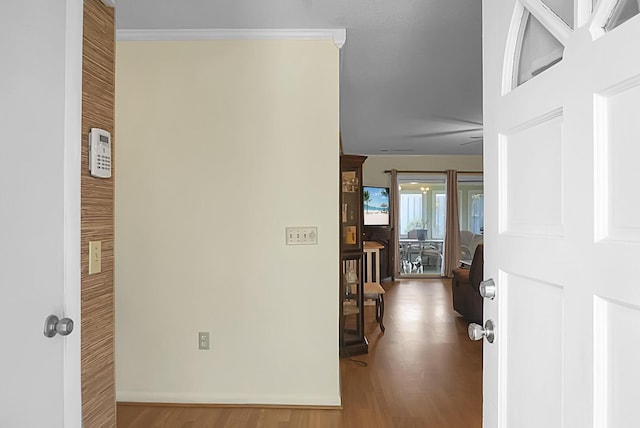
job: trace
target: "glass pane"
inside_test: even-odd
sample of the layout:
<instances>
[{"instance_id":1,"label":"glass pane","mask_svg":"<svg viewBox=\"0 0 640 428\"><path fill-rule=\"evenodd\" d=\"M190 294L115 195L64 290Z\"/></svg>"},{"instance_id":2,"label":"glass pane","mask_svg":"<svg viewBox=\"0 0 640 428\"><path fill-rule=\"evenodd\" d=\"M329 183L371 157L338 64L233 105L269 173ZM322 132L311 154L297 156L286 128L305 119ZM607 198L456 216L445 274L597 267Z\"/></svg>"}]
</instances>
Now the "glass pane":
<instances>
[{"instance_id":1,"label":"glass pane","mask_svg":"<svg viewBox=\"0 0 640 428\"><path fill-rule=\"evenodd\" d=\"M475 174L466 175L460 174L458 177L458 188L461 195L459 201L461 210L460 223L460 235L461 249L460 260L470 264L472 258L476 248L479 243L483 242L484 222L484 194L483 175Z\"/></svg>"},{"instance_id":2,"label":"glass pane","mask_svg":"<svg viewBox=\"0 0 640 428\"><path fill-rule=\"evenodd\" d=\"M474 234L481 235L483 234L484 226L484 218L483 214L484 202L484 198L483 193L477 193L472 195L471 194L470 219L470 229Z\"/></svg>"},{"instance_id":3,"label":"glass pane","mask_svg":"<svg viewBox=\"0 0 640 428\"><path fill-rule=\"evenodd\" d=\"M560 61L563 56L564 47L537 19L527 12L525 30L521 33L520 42L520 55L518 63L517 82L518 86L531 79Z\"/></svg>"},{"instance_id":4,"label":"glass pane","mask_svg":"<svg viewBox=\"0 0 640 428\"><path fill-rule=\"evenodd\" d=\"M616 5L612 14L605 26L605 31L610 31L628 20L640 12L640 0L620 0Z\"/></svg>"},{"instance_id":5,"label":"glass pane","mask_svg":"<svg viewBox=\"0 0 640 428\"><path fill-rule=\"evenodd\" d=\"M425 219L423 221L423 197L422 193L400 193L400 208L399 212L400 232L401 235L407 235L410 230L415 230L419 224L422 224Z\"/></svg>"},{"instance_id":6,"label":"glass pane","mask_svg":"<svg viewBox=\"0 0 640 428\"><path fill-rule=\"evenodd\" d=\"M543 0L543 4L544 3L559 17L573 29L574 23L573 11L574 3L572 0Z\"/></svg>"},{"instance_id":7,"label":"glass pane","mask_svg":"<svg viewBox=\"0 0 640 428\"><path fill-rule=\"evenodd\" d=\"M446 228L446 194L443 192L434 192L434 199L435 197L433 217L432 234L433 239L444 239Z\"/></svg>"}]
</instances>

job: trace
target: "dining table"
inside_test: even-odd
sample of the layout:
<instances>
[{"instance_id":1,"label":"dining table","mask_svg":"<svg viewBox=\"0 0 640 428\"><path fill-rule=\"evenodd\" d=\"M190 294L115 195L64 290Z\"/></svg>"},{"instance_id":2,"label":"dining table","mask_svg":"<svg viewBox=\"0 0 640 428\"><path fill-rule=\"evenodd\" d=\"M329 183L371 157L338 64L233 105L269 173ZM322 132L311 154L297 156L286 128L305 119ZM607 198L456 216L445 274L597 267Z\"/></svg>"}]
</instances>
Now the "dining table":
<instances>
[{"instance_id":1,"label":"dining table","mask_svg":"<svg viewBox=\"0 0 640 428\"><path fill-rule=\"evenodd\" d=\"M421 240L413 238L401 238L399 241L399 246L402 259L410 260L412 254L420 254L426 249L432 249L437 250L438 253L443 254L444 239L429 239Z\"/></svg>"}]
</instances>

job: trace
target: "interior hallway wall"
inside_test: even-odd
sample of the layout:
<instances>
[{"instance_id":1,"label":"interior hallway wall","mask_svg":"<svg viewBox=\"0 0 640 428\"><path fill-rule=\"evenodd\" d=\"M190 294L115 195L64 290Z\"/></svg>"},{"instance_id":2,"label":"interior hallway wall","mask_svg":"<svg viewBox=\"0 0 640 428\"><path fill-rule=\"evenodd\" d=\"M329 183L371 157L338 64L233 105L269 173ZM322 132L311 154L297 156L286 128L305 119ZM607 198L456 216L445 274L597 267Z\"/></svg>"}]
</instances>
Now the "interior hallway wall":
<instances>
[{"instance_id":1,"label":"interior hallway wall","mask_svg":"<svg viewBox=\"0 0 640 428\"><path fill-rule=\"evenodd\" d=\"M116 103L118 181L116 185L116 323L117 399L124 401L340 405L338 345L338 302L339 50L329 41L252 41L117 42ZM318 226L318 245L285 246L286 226ZM211 350L198 350L199 331L210 331Z\"/></svg>"}]
</instances>

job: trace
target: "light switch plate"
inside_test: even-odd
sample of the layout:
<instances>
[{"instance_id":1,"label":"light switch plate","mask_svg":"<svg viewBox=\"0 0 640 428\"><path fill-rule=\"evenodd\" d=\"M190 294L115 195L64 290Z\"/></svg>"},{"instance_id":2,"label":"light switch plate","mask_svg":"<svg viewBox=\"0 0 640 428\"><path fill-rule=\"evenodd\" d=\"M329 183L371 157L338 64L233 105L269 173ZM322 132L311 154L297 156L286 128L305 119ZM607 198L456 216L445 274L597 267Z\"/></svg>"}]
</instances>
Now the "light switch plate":
<instances>
[{"instance_id":1,"label":"light switch plate","mask_svg":"<svg viewBox=\"0 0 640 428\"><path fill-rule=\"evenodd\" d=\"M318 241L318 227L285 227L286 235L286 245L317 245Z\"/></svg>"},{"instance_id":2,"label":"light switch plate","mask_svg":"<svg viewBox=\"0 0 640 428\"><path fill-rule=\"evenodd\" d=\"M89 274L95 274L101 272L101 241L89 241Z\"/></svg>"}]
</instances>

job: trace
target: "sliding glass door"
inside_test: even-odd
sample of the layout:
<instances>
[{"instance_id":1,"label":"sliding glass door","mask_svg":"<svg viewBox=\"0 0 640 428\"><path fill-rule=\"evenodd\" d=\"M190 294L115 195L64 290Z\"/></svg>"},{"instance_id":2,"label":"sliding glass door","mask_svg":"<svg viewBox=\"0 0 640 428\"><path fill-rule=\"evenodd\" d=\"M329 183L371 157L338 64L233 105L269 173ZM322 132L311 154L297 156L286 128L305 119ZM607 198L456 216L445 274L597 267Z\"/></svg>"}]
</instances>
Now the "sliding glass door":
<instances>
[{"instance_id":1,"label":"sliding glass door","mask_svg":"<svg viewBox=\"0 0 640 428\"><path fill-rule=\"evenodd\" d=\"M398 243L400 264L399 269L401 276L440 276L442 269L443 246L446 223L446 209L445 174L398 174L399 205L398 210Z\"/></svg>"}]
</instances>

